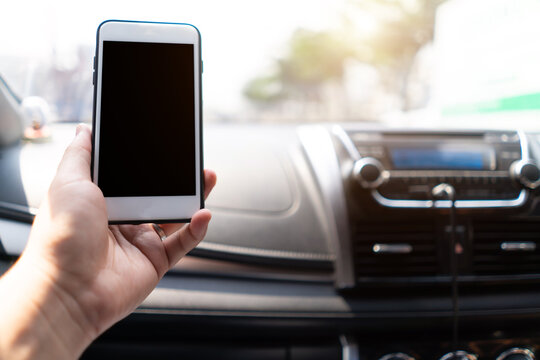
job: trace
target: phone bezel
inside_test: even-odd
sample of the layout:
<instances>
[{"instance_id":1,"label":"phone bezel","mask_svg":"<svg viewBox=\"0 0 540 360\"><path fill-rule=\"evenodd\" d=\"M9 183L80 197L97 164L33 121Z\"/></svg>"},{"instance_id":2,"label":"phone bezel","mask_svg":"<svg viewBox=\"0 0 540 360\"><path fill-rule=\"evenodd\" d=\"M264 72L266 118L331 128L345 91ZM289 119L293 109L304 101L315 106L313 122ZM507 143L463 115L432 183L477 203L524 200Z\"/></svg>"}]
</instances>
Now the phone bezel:
<instances>
[{"instance_id":1,"label":"phone bezel","mask_svg":"<svg viewBox=\"0 0 540 360\"><path fill-rule=\"evenodd\" d=\"M194 44L194 62L195 120L196 191L195 195L185 196L105 197L108 213L109 223L180 222L189 222L196 211L204 207L203 188L204 184L203 169L202 138L201 71L201 59L200 34L197 28L189 24L166 23L114 20L109 20L100 24L97 31L96 52L94 64L95 69L94 78L93 132L92 143L92 162L91 167L93 183L97 184L99 175L99 153L101 98L101 78L103 46L103 41L123 41L165 43ZM156 172L157 177L160 173L160 169L148 169Z\"/></svg>"}]
</instances>

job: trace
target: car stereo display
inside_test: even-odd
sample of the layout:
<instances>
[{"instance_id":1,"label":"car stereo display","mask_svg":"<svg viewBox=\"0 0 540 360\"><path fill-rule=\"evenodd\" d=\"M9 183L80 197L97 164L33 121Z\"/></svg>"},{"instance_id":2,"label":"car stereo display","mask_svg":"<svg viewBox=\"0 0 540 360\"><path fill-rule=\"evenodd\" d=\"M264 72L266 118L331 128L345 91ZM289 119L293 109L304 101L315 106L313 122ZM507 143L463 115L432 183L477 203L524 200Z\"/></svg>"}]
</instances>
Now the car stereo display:
<instances>
[{"instance_id":1,"label":"car stereo display","mask_svg":"<svg viewBox=\"0 0 540 360\"><path fill-rule=\"evenodd\" d=\"M423 169L448 170L482 170L489 169L492 162L489 149L464 149L420 148L392 148L390 151L394 169L420 170Z\"/></svg>"}]
</instances>

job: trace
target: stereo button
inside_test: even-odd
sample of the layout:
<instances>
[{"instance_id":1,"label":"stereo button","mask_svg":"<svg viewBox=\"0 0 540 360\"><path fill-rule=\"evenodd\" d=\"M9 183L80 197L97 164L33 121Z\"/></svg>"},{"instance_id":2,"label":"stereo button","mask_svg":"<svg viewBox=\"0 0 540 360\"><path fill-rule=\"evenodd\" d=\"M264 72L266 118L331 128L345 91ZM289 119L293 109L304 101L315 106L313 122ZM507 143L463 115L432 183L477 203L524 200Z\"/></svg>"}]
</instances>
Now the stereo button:
<instances>
[{"instance_id":1,"label":"stereo button","mask_svg":"<svg viewBox=\"0 0 540 360\"><path fill-rule=\"evenodd\" d=\"M379 360L414 360L414 358L404 353L391 353L393 354L388 354L380 358Z\"/></svg>"},{"instance_id":2,"label":"stereo button","mask_svg":"<svg viewBox=\"0 0 540 360\"><path fill-rule=\"evenodd\" d=\"M388 173L384 169L380 161L374 158L369 157L365 157L356 161L353 167L353 175L358 182L365 188L373 189L378 187L386 181L388 177Z\"/></svg>"},{"instance_id":3,"label":"stereo button","mask_svg":"<svg viewBox=\"0 0 540 360\"><path fill-rule=\"evenodd\" d=\"M537 164L531 161L521 160L515 162L511 165L510 170L511 176L523 186L529 189L536 189L540 184L540 170L537 165Z\"/></svg>"},{"instance_id":4,"label":"stereo button","mask_svg":"<svg viewBox=\"0 0 540 360\"><path fill-rule=\"evenodd\" d=\"M522 348L512 348L502 353L498 356L496 360L534 360L535 358L534 354L528 349Z\"/></svg>"},{"instance_id":5,"label":"stereo button","mask_svg":"<svg viewBox=\"0 0 540 360\"><path fill-rule=\"evenodd\" d=\"M456 351L448 353L439 359L442 360L477 360L477 356L473 354L463 351L459 350L461 351Z\"/></svg>"}]
</instances>

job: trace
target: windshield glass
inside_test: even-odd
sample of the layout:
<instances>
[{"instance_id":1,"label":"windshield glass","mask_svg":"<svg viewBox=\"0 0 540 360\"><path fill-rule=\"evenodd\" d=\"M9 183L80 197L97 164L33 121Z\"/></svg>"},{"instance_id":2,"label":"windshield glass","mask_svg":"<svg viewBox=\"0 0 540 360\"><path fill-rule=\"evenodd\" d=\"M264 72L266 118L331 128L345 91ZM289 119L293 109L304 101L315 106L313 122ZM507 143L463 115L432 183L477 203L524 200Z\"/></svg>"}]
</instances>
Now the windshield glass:
<instances>
[{"instance_id":1,"label":"windshield glass","mask_svg":"<svg viewBox=\"0 0 540 360\"><path fill-rule=\"evenodd\" d=\"M117 19L191 23L199 28L202 36L204 120L210 122L321 122L378 121L407 126L421 124L474 127L537 127L540 105L540 47L534 46L540 33L540 2L533 0L360 0L184 1L175 0L135 1L97 1L88 2L19 0L0 13L0 29L4 35L0 41L0 75L23 102L40 107L49 121L92 121L92 64L97 26L104 20Z\"/></svg>"}]
</instances>

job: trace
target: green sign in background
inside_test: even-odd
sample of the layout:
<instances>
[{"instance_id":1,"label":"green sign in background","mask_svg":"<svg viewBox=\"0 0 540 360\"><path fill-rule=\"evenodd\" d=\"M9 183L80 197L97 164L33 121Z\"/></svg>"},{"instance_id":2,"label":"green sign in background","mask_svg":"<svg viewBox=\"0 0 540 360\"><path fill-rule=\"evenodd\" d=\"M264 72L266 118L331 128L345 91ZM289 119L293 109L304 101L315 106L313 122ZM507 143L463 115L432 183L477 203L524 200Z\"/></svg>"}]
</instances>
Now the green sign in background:
<instances>
[{"instance_id":1,"label":"green sign in background","mask_svg":"<svg viewBox=\"0 0 540 360\"><path fill-rule=\"evenodd\" d=\"M533 93L529 94L501 98L489 101L484 101L466 104L462 104L446 107L442 109L442 116L453 116L477 114L514 111L531 110L540 110L540 93Z\"/></svg>"}]
</instances>

